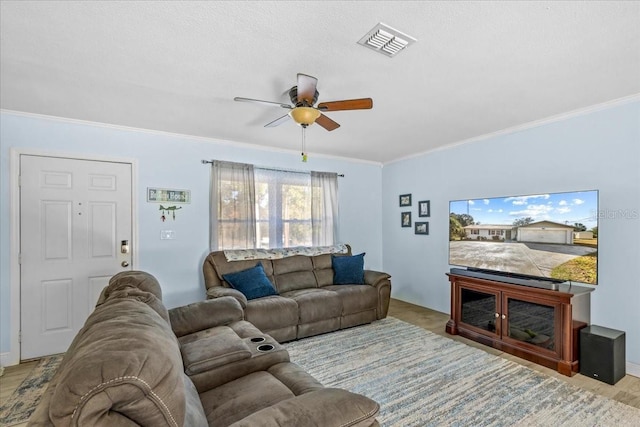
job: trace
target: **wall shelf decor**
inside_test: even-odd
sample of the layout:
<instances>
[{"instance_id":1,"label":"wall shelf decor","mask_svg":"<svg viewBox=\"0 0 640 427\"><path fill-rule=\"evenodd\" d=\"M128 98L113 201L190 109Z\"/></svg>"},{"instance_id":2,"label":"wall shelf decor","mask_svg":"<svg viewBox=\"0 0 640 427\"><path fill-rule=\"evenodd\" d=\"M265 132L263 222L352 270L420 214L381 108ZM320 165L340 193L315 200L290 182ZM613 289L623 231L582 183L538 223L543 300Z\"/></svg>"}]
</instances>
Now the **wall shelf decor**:
<instances>
[{"instance_id":1,"label":"wall shelf decor","mask_svg":"<svg viewBox=\"0 0 640 427\"><path fill-rule=\"evenodd\" d=\"M166 219L166 215L172 214L171 215L173 220L175 220L176 216L176 210L182 209L182 207L172 206L166 206L160 205L158 210L162 211L161 220L163 223Z\"/></svg>"},{"instance_id":2,"label":"wall shelf decor","mask_svg":"<svg viewBox=\"0 0 640 427\"><path fill-rule=\"evenodd\" d=\"M155 188L147 187L147 202L153 202L164 203L168 202L175 203L191 203L191 195L190 190L166 189L159 188Z\"/></svg>"}]
</instances>

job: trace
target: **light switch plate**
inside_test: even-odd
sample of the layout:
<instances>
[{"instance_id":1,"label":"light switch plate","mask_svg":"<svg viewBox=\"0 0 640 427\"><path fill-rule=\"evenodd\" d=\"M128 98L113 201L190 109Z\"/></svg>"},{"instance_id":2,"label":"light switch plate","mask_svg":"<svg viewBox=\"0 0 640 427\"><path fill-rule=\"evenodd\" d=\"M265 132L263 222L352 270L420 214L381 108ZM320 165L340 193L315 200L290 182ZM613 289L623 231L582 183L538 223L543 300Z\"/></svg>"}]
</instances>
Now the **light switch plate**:
<instances>
[{"instance_id":1,"label":"light switch plate","mask_svg":"<svg viewBox=\"0 0 640 427\"><path fill-rule=\"evenodd\" d=\"M171 230L161 230L160 237L161 240L174 240L175 238L175 231Z\"/></svg>"}]
</instances>

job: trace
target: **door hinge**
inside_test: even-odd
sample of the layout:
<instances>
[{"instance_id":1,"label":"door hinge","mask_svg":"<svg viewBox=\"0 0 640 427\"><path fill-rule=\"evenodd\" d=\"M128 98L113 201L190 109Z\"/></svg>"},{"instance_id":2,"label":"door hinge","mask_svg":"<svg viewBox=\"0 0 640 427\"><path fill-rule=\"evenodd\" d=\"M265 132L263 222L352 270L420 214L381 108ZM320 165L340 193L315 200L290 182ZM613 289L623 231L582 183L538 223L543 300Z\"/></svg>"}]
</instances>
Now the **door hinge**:
<instances>
[{"instance_id":1,"label":"door hinge","mask_svg":"<svg viewBox=\"0 0 640 427\"><path fill-rule=\"evenodd\" d=\"M22 254L20 254L22 253L18 254L18 262L20 266L22 263Z\"/></svg>"},{"instance_id":2,"label":"door hinge","mask_svg":"<svg viewBox=\"0 0 640 427\"><path fill-rule=\"evenodd\" d=\"M20 330L18 334L18 339L20 344L22 341L22 331Z\"/></svg>"},{"instance_id":3,"label":"door hinge","mask_svg":"<svg viewBox=\"0 0 640 427\"><path fill-rule=\"evenodd\" d=\"M18 175L18 187L20 188L22 184L22 176L20 175Z\"/></svg>"}]
</instances>

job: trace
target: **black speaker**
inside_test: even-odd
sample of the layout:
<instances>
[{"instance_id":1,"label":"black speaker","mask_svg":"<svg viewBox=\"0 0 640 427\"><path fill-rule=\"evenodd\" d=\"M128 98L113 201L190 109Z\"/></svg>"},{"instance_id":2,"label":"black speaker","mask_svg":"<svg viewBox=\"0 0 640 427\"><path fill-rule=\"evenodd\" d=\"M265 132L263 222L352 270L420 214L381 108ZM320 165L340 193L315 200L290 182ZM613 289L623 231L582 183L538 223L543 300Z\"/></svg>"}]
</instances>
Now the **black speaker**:
<instances>
[{"instance_id":1,"label":"black speaker","mask_svg":"<svg viewBox=\"0 0 640 427\"><path fill-rule=\"evenodd\" d=\"M580 330L580 356L579 365L581 374L594 378L609 384L613 385L626 375L625 359L625 332L594 325L590 325Z\"/></svg>"}]
</instances>

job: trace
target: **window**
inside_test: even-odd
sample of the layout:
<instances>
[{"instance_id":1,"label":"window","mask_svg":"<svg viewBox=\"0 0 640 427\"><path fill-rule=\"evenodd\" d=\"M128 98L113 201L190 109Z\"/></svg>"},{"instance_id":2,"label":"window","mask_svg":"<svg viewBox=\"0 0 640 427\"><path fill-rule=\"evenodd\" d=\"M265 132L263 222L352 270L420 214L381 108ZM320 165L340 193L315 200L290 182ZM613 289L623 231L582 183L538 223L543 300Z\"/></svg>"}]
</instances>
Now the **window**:
<instances>
[{"instance_id":1,"label":"window","mask_svg":"<svg viewBox=\"0 0 640 427\"><path fill-rule=\"evenodd\" d=\"M261 169L255 169L256 202L256 247L260 248L281 247L312 246L311 193L311 178L309 174Z\"/></svg>"},{"instance_id":2,"label":"window","mask_svg":"<svg viewBox=\"0 0 640 427\"><path fill-rule=\"evenodd\" d=\"M214 161L212 165L211 200L211 250L247 248L265 248L322 245L331 245L338 242L337 231L337 174L321 172L300 172L266 169L235 163Z\"/></svg>"},{"instance_id":3,"label":"window","mask_svg":"<svg viewBox=\"0 0 640 427\"><path fill-rule=\"evenodd\" d=\"M256 233L255 220L255 197L254 170L252 165L214 161L212 165L211 184L211 201L210 244L211 248L237 249L254 247Z\"/></svg>"}]
</instances>

